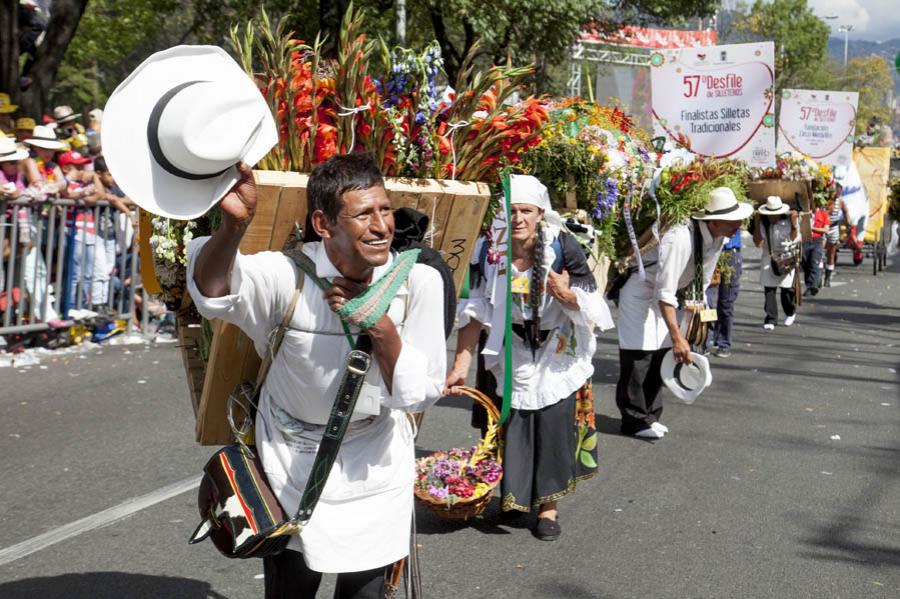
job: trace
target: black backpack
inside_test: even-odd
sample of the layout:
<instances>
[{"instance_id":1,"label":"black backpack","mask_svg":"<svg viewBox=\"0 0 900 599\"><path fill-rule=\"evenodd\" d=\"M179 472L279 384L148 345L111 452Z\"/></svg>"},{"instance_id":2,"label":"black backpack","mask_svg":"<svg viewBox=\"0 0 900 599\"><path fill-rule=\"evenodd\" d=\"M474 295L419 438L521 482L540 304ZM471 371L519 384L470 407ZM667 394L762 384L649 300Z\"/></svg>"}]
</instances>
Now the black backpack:
<instances>
[{"instance_id":1,"label":"black backpack","mask_svg":"<svg viewBox=\"0 0 900 599\"><path fill-rule=\"evenodd\" d=\"M410 249L419 249L420 253L417 260L417 264L425 264L437 270L442 278L444 290L444 322L445 338L449 338L455 321L457 302L457 297L452 271L439 252L425 243L424 239L428 230L429 220L428 216L411 208L404 207L394 211L395 228L392 247L395 251L400 252Z\"/></svg>"}]
</instances>

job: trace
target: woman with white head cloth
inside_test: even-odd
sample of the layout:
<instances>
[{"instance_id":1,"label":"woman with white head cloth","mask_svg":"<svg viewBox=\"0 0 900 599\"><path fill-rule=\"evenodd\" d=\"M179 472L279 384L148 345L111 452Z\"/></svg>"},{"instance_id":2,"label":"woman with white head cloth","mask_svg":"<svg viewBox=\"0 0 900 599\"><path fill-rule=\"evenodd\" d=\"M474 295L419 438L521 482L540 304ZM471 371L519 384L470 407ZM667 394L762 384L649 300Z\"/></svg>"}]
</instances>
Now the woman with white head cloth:
<instances>
[{"instance_id":1,"label":"woman with white head cloth","mask_svg":"<svg viewBox=\"0 0 900 599\"><path fill-rule=\"evenodd\" d=\"M475 250L469 299L459 306L459 333L455 363L445 382L448 389L464 384L482 328L489 330L487 348L512 344L512 370L511 408L503 445L502 511L509 516L538 510L534 533L539 539L551 541L560 537L556 500L574 491L576 480L595 475L596 463L587 470L575 458L581 451L576 423L576 396L595 371L591 360L596 349L595 328L605 330L614 326L608 308L587 265L585 252L574 238L560 230L559 216L551 209L547 188L533 176L513 175L510 186L511 218L508 274L511 278L512 339L504 339L505 285L495 286L503 266L485 258L487 252ZM485 354L485 367L495 381L495 388L483 390L503 394L503 351Z\"/></svg>"}]
</instances>

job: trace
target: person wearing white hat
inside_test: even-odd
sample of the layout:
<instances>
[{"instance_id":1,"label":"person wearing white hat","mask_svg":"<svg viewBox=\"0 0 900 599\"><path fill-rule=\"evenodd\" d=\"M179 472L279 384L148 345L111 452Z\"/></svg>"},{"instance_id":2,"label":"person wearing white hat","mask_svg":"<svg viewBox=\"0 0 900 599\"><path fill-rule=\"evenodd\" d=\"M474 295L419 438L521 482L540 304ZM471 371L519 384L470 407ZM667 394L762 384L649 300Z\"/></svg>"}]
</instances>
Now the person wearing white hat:
<instances>
[{"instance_id":1,"label":"person wearing white hat","mask_svg":"<svg viewBox=\"0 0 900 599\"><path fill-rule=\"evenodd\" d=\"M668 228L662 236L659 245L650 249L641 256L646 276L637 276L637 267L620 289L618 322L620 373L616 389L616 402L622 417L621 429L624 434L646 439L661 439L669 429L659 421L662 413L660 366L665 355L671 350L675 362L689 364L692 360L691 348L679 326L679 306L678 291L691 286L695 301L705 302L705 291L708 287L725 241L739 231L743 221L754 213L751 204L739 202L731 188L721 187L711 191L704 210L694 214L691 221L676 224Z\"/></svg>"},{"instance_id":2,"label":"person wearing white hat","mask_svg":"<svg viewBox=\"0 0 900 599\"><path fill-rule=\"evenodd\" d=\"M26 174L30 184L40 189L42 193L66 195L66 183L65 178L56 160L57 153L65 149L67 145L57 139L53 129L44 125L38 125L33 128L32 136L24 141L24 144L30 147L34 155L26 160L25 165Z\"/></svg>"},{"instance_id":3,"label":"person wearing white hat","mask_svg":"<svg viewBox=\"0 0 900 599\"><path fill-rule=\"evenodd\" d=\"M759 207L754 230L754 243L763 249L760 268L760 283L764 289L765 320L763 325L766 330L773 330L778 320L778 310L776 298L776 289L780 290L780 297L785 316L784 326L791 326L796 318L795 278L797 262L796 257L800 247L800 239L798 225L798 215L778 196L769 196L764 204Z\"/></svg>"},{"instance_id":4,"label":"person wearing white hat","mask_svg":"<svg viewBox=\"0 0 900 599\"><path fill-rule=\"evenodd\" d=\"M81 117L81 113L75 113L71 107L66 105L55 107L53 111L55 126L57 133L63 142L66 143L69 149L83 153L87 153L88 145L88 140L84 126L77 120Z\"/></svg>"},{"instance_id":5,"label":"person wearing white hat","mask_svg":"<svg viewBox=\"0 0 900 599\"><path fill-rule=\"evenodd\" d=\"M539 514L533 532L540 540L553 541L561 535L556 500L574 491L576 481L594 475L597 467L592 458L579 461L583 451L590 452L597 437L591 426L580 435L592 439L587 450L580 447L576 418L576 397L594 372L592 360L596 348L595 329L605 330L614 326L609 310L587 264L585 253L576 240L560 229L558 215L551 208L548 190L537 178L527 175L512 175L510 182L509 264L488 259L487 239L480 240L473 255L469 298L459 305L457 326L459 331L455 361L446 381L447 392L465 383L482 330L487 329L489 334L481 354L488 374L485 392L502 396L505 371L502 347L511 344L512 359L511 409L504 433L503 458L504 475L501 482L501 504L504 514L517 515L534 510ZM504 338L507 300L511 303L513 338ZM511 298L507 298L505 272L510 276Z\"/></svg>"},{"instance_id":6,"label":"person wearing white hat","mask_svg":"<svg viewBox=\"0 0 900 599\"><path fill-rule=\"evenodd\" d=\"M17 197L23 193L27 186L27 182L24 171L21 167L22 162L30 156L28 152L18 147L13 138L5 137L0 137L0 198L9 199Z\"/></svg>"}]
</instances>

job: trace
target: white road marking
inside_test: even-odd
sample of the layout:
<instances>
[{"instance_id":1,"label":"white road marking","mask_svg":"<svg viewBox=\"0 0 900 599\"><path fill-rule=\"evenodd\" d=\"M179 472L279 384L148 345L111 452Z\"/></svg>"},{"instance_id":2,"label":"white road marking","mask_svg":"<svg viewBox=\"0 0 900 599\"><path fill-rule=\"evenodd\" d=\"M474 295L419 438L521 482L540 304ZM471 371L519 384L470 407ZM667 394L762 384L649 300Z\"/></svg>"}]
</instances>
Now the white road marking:
<instances>
[{"instance_id":1,"label":"white road marking","mask_svg":"<svg viewBox=\"0 0 900 599\"><path fill-rule=\"evenodd\" d=\"M198 487L201 479L195 477L191 477L139 497L130 499L118 505L57 528L12 546L0 550L0 567L58 543L92 530L106 526L156 504Z\"/></svg>"}]
</instances>

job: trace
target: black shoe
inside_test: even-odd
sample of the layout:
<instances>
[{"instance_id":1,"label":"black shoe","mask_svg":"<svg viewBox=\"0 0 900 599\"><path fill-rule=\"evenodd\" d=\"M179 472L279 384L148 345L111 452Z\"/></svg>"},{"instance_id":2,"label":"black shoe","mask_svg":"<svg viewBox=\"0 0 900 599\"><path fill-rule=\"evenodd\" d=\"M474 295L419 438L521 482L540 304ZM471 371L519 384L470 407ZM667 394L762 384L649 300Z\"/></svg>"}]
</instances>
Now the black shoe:
<instances>
[{"instance_id":1,"label":"black shoe","mask_svg":"<svg viewBox=\"0 0 900 599\"><path fill-rule=\"evenodd\" d=\"M819 289L817 288L813 288L809 290L811 296L815 296L819 293Z\"/></svg>"},{"instance_id":2,"label":"black shoe","mask_svg":"<svg viewBox=\"0 0 900 599\"><path fill-rule=\"evenodd\" d=\"M825 277L824 278L823 287L830 287L831 285L831 275L832 271L826 271Z\"/></svg>"},{"instance_id":3,"label":"black shoe","mask_svg":"<svg viewBox=\"0 0 900 599\"><path fill-rule=\"evenodd\" d=\"M533 531L533 535L540 540L545 541L555 541L561 536L561 529L557 520L553 520L549 518L539 517L536 525Z\"/></svg>"},{"instance_id":4,"label":"black shoe","mask_svg":"<svg viewBox=\"0 0 900 599\"><path fill-rule=\"evenodd\" d=\"M803 293L802 295L805 297L808 296L812 294L812 290L810 288L806 288Z\"/></svg>"}]
</instances>

